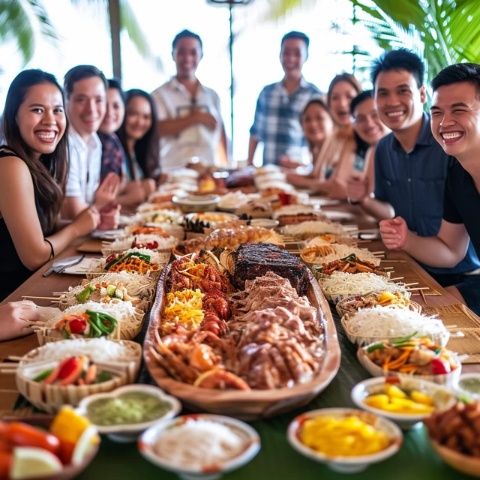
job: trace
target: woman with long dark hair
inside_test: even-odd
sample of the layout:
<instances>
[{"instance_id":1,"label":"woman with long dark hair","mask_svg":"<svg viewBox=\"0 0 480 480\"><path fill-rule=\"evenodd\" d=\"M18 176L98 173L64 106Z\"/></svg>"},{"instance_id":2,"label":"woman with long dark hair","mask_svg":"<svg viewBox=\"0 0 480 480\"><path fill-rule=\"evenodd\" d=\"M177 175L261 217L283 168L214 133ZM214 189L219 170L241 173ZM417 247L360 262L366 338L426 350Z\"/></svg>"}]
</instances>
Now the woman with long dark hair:
<instances>
[{"instance_id":1,"label":"woman with long dark hair","mask_svg":"<svg viewBox=\"0 0 480 480\"><path fill-rule=\"evenodd\" d=\"M93 230L99 222L99 215L95 208L87 208L62 230L56 231L56 225L62 203L68 165L68 152L66 132L68 126L64 108L64 99L62 90L54 76L40 70L24 70L14 79L8 90L3 117L3 128L6 145L0 147L0 240L0 300L14 290L34 271L65 248L72 240Z\"/></svg>"},{"instance_id":2,"label":"woman with long dark hair","mask_svg":"<svg viewBox=\"0 0 480 480\"><path fill-rule=\"evenodd\" d=\"M126 153L127 160L124 172L128 180L140 183L144 191L146 197L155 190L155 182L149 177L154 170L158 169L159 159L159 141L157 131L157 118L155 106L151 97L147 92L139 89L131 89L125 93L125 115L123 123L117 133L124 148Z\"/></svg>"}]
</instances>

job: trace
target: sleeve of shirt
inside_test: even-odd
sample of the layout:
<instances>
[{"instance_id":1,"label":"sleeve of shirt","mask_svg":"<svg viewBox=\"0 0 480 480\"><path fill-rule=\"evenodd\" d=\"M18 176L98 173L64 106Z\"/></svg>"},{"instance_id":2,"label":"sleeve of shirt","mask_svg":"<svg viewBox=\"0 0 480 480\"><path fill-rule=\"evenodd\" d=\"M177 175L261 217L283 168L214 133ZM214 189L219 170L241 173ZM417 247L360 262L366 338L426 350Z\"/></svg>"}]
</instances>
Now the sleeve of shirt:
<instances>
[{"instance_id":1,"label":"sleeve of shirt","mask_svg":"<svg viewBox=\"0 0 480 480\"><path fill-rule=\"evenodd\" d=\"M80 175L81 173L80 163L81 161L79 154L76 148L69 143L69 167L67 181L66 186L66 190L65 197L76 197L80 198L84 200L84 196L82 191Z\"/></svg>"},{"instance_id":2,"label":"sleeve of shirt","mask_svg":"<svg viewBox=\"0 0 480 480\"><path fill-rule=\"evenodd\" d=\"M164 97L163 86L152 92L152 97L156 107L158 120L164 120L172 117L168 110L168 108Z\"/></svg>"},{"instance_id":3,"label":"sleeve of shirt","mask_svg":"<svg viewBox=\"0 0 480 480\"><path fill-rule=\"evenodd\" d=\"M377 146L374 157L375 184L374 190L375 198L381 201L387 201L386 185L386 181L383 172L381 158L381 150Z\"/></svg>"},{"instance_id":4,"label":"sleeve of shirt","mask_svg":"<svg viewBox=\"0 0 480 480\"><path fill-rule=\"evenodd\" d=\"M255 111L254 122L250 130L250 134L260 140L263 140L264 136L265 126L265 89L261 91L261 92L258 98Z\"/></svg>"},{"instance_id":5,"label":"sleeve of shirt","mask_svg":"<svg viewBox=\"0 0 480 480\"><path fill-rule=\"evenodd\" d=\"M447 178L446 185L444 193L444 202L443 219L448 222L458 224L464 223L459 213L454 201L454 197L449 179Z\"/></svg>"},{"instance_id":6,"label":"sleeve of shirt","mask_svg":"<svg viewBox=\"0 0 480 480\"><path fill-rule=\"evenodd\" d=\"M215 110L215 115L220 125L223 125L223 121L221 111L221 107L220 98L217 93L213 90L211 92L212 96L212 100Z\"/></svg>"}]
</instances>

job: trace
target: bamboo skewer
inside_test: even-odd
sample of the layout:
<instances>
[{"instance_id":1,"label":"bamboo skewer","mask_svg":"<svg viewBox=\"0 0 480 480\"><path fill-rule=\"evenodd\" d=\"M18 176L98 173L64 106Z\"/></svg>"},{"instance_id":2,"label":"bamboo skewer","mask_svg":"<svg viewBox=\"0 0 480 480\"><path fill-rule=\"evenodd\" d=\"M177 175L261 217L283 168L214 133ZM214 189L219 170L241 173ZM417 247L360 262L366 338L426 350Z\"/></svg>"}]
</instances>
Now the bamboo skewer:
<instances>
[{"instance_id":1,"label":"bamboo skewer","mask_svg":"<svg viewBox=\"0 0 480 480\"><path fill-rule=\"evenodd\" d=\"M381 260L385 262L400 263L406 263L406 260L395 259L391 259L385 258Z\"/></svg>"},{"instance_id":2,"label":"bamboo skewer","mask_svg":"<svg viewBox=\"0 0 480 480\"><path fill-rule=\"evenodd\" d=\"M396 281L404 279L404 278L403 276L399 276L401 277L390 278L391 281Z\"/></svg>"},{"instance_id":3,"label":"bamboo skewer","mask_svg":"<svg viewBox=\"0 0 480 480\"><path fill-rule=\"evenodd\" d=\"M424 290L420 290L420 293L422 297L424 303L427 304L427 299L426 301L425 295L423 291Z\"/></svg>"},{"instance_id":4,"label":"bamboo skewer","mask_svg":"<svg viewBox=\"0 0 480 480\"><path fill-rule=\"evenodd\" d=\"M35 296L23 295L22 297L23 299L36 300L42 300L55 301L59 301L59 297L57 297L51 296L53 297L45 296Z\"/></svg>"}]
</instances>

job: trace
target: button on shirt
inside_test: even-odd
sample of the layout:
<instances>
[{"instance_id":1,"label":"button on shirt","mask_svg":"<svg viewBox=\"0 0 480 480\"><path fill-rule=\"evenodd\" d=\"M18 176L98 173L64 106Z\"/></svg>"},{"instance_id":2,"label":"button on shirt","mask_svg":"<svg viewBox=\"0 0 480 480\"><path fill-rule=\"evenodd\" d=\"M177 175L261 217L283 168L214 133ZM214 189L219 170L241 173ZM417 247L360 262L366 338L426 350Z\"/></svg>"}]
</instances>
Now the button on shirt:
<instances>
[{"instance_id":1,"label":"button on shirt","mask_svg":"<svg viewBox=\"0 0 480 480\"><path fill-rule=\"evenodd\" d=\"M307 82L302 78L298 89L289 95L282 82L278 82L264 87L259 96L257 101L254 122L249 133L264 144L263 159L263 164L278 164L280 159L284 154L295 160L301 160L305 151L306 143L300 121L300 116L307 102L313 97L318 97L320 93L319 89L312 84Z\"/></svg>"},{"instance_id":2,"label":"button on shirt","mask_svg":"<svg viewBox=\"0 0 480 480\"><path fill-rule=\"evenodd\" d=\"M221 114L219 97L215 91L200 84L198 88L196 97L192 98L190 92L175 77L151 93L156 106L159 120L173 119L188 115L195 108L209 112L217 119L217 127L213 131L200 124L193 125L185 129L176 135L161 136L160 143L160 155L161 171L166 172L186 166L193 157L199 157L201 162L213 166L218 160L218 149L223 126Z\"/></svg>"},{"instance_id":3,"label":"button on shirt","mask_svg":"<svg viewBox=\"0 0 480 480\"><path fill-rule=\"evenodd\" d=\"M83 202L89 204L93 203L95 194L100 182L102 147L98 134L91 134L86 143L82 138L71 126L68 136L69 156L69 169L66 188L66 196L79 198Z\"/></svg>"},{"instance_id":4,"label":"button on shirt","mask_svg":"<svg viewBox=\"0 0 480 480\"><path fill-rule=\"evenodd\" d=\"M438 233L442 219L445 184L448 170L451 161L440 146L434 139L431 133L429 116L424 114L421 131L413 150L407 154L392 132L378 143L375 154L375 197L379 200L387 202L394 208L395 214L404 218L409 228L421 236L432 236ZM480 262L471 245L464 260L452 269L444 269L429 267L424 267L434 273L464 273L478 268Z\"/></svg>"}]
</instances>

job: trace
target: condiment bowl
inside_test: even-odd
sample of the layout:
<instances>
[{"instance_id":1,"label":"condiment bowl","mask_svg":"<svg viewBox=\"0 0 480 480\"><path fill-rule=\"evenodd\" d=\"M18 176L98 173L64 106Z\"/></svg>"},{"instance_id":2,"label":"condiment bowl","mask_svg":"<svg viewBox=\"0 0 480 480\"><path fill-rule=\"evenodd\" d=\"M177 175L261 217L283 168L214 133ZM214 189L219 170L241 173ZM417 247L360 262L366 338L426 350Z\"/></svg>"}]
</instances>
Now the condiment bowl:
<instances>
[{"instance_id":1,"label":"condiment bowl","mask_svg":"<svg viewBox=\"0 0 480 480\"><path fill-rule=\"evenodd\" d=\"M476 372L472 372L470 373L465 373L461 375L458 381L458 384L455 388L456 392L463 397L464 396L473 400L480 400L480 373Z\"/></svg>"},{"instance_id":2,"label":"condiment bowl","mask_svg":"<svg viewBox=\"0 0 480 480\"><path fill-rule=\"evenodd\" d=\"M355 409L341 408L327 408L312 411L299 415L290 423L287 433L288 439L292 447L300 453L309 458L318 462L326 464L330 468L335 471L343 473L354 473L362 471L367 468L369 464L380 462L395 454L399 449L403 441L403 437L400 429L393 423L386 419L368 412ZM377 452L365 455L351 456L334 456L323 453L308 446L301 439L302 429L306 421L322 416L328 416L336 419L340 419L351 416L357 417L364 422L374 427L377 431L382 432L388 437L389 443L387 447Z\"/></svg>"},{"instance_id":3,"label":"condiment bowl","mask_svg":"<svg viewBox=\"0 0 480 480\"><path fill-rule=\"evenodd\" d=\"M96 394L83 399L80 403L77 411L86 417L96 426L99 433L106 434L113 440L121 442L135 441L140 433L159 421L169 420L181 411L181 403L175 398L166 394L159 387L142 384L134 384L119 388L109 393ZM111 402L111 417L107 418L108 413L106 403ZM156 409L156 411L142 412L142 408ZM123 404L119 403L123 397ZM137 397L132 399L132 394ZM96 407L102 409L96 411ZM100 419L95 417L99 415Z\"/></svg>"},{"instance_id":4,"label":"condiment bowl","mask_svg":"<svg viewBox=\"0 0 480 480\"><path fill-rule=\"evenodd\" d=\"M461 373L461 362L458 360L458 367L446 374L428 375L406 374L393 371L388 371L388 375L397 376L404 378L415 378L431 382L437 384L452 387L457 384ZM378 365L369 358L366 353L367 346L365 347L360 347L357 352L357 357L362 366L373 376L378 377L385 376L386 372Z\"/></svg>"},{"instance_id":5,"label":"condiment bowl","mask_svg":"<svg viewBox=\"0 0 480 480\"><path fill-rule=\"evenodd\" d=\"M441 458L446 463L456 470L475 477L480 477L480 458L462 454L454 450L442 445L435 441L431 440L432 447Z\"/></svg>"},{"instance_id":6,"label":"condiment bowl","mask_svg":"<svg viewBox=\"0 0 480 480\"><path fill-rule=\"evenodd\" d=\"M183 196L174 195L172 199L172 203L180 208L184 213L191 212L197 212L214 210L221 198L217 195L212 194L204 195L193 195Z\"/></svg>"},{"instance_id":7,"label":"condiment bowl","mask_svg":"<svg viewBox=\"0 0 480 480\"><path fill-rule=\"evenodd\" d=\"M450 390L442 386L421 379L404 377L376 377L359 382L352 390L351 395L353 401L358 407L373 413L390 419L403 429L407 429L411 428L433 413L433 411L441 411L449 408L456 402L456 398ZM415 413L405 413L375 407L366 403L366 398L372 395L386 394L387 390L390 385L397 387L403 392L420 392L421 396L426 394L433 402L432 411L428 411Z\"/></svg>"},{"instance_id":8,"label":"condiment bowl","mask_svg":"<svg viewBox=\"0 0 480 480\"><path fill-rule=\"evenodd\" d=\"M155 424L142 434L138 442L139 451L147 460L164 469L178 474L184 480L212 480L218 478L224 473L234 470L248 463L260 451L260 438L256 431L244 422L225 416L209 414L193 414L179 417ZM228 453L228 444L232 448L232 438L236 444L234 449ZM175 441L174 436L178 431L178 444L172 445ZM168 446L171 450L167 452L163 442L168 442ZM217 455L222 448L224 455ZM176 458L171 458L168 453L174 454ZM227 442L225 434L229 437ZM193 429L190 434L189 428ZM217 433L217 439L214 438Z\"/></svg>"}]
</instances>

